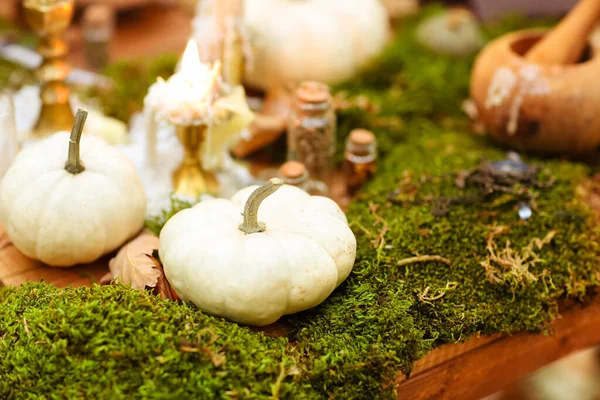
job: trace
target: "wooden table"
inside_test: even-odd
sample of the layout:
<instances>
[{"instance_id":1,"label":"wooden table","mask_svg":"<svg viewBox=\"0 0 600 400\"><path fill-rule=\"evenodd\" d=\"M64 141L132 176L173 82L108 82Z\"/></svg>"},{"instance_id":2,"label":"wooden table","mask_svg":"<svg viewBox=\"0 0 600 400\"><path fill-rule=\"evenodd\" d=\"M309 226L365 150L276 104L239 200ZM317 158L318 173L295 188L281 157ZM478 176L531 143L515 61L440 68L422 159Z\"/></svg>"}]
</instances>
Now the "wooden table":
<instances>
[{"instance_id":1,"label":"wooden table","mask_svg":"<svg viewBox=\"0 0 600 400\"><path fill-rule=\"evenodd\" d=\"M108 258L104 258L92 264L70 268L52 268L31 259L23 255L20 251L16 249L0 225L0 280L6 285L19 285L26 281L38 281L41 279L58 287L65 287L70 285L79 286L84 286L99 281L102 276L108 271Z\"/></svg>"},{"instance_id":2,"label":"wooden table","mask_svg":"<svg viewBox=\"0 0 600 400\"><path fill-rule=\"evenodd\" d=\"M110 45L109 53L111 62L118 60L129 60L139 58L154 57L164 53L181 54L193 30L191 24L193 16L184 10L174 7L162 6L157 4L146 7L129 11L118 18L118 25ZM84 53L84 46L81 25L75 24L69 29L68 38L70 49L68 59L75 67L88 68Z\"/></svg>"},{"instance_id":3,"label":"wooden table","mask_svg":"<svg viewBox=\"0 0 600 400\"><path fill-rule=\"evenodd\" d=\"M401 375L397 380L397 389L400 399L422 400L445 399L475 400L498 391L520 378L570 353L600 344L600 296L591 296L587 303L582 305L570 304L561 308L562 318L554 322L554 336L520 334L510 337L498 335L489 337L472 338L461 344L441 346L417 362L411 378L407 380ZM182 11L156 6L134 12L129 21L120 25L111 48L112 60L155 55L165 51L176 52L183 49L190 31L191 16ZM99 280L108 270L108 257L90 265L65 269L51 268L23 256L10 242L0 226L0 278L6 285L18 285L28 280L35 281L42 279L59 287L88 285ZM77 66L85 67L80 36L75 26L70 34L72 50L69 58Z\"/></svg>"},{"instance_id":4,"label":"wooden table","mask_svg":"<svg viewBox=\"0 0 600 400\"><path fill-rule=\"evenodd\" d=\"M417 362L411 378L407 380L401 375L397 380L399 399L424 400L442 400L447 399L476 400L500 390L520 378L570 353L600 344L600 296L592 295L585 304L570 304L563 307L562 317L554 323L554 336L521 334L510 337L498 335L472 338L461 344L447 345L439 347ZM92 264L65 269L52 268L30 259L21 254L13 245L0 226L0 278L6 285L18 285L26 281L37 281L41 279L59 287L88 285L99 280L108 270L108 257Z\"/></svg>"}]
</instances>

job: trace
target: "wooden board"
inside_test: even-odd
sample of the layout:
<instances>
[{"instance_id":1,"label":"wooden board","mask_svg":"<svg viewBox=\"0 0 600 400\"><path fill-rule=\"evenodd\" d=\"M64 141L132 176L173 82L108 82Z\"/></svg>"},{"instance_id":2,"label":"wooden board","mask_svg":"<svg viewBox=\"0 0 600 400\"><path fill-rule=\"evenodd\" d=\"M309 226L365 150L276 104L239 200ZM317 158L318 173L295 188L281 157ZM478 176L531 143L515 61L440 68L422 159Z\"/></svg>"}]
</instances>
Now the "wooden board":
<instances>
[{"instance_id":1,"label":"wooden board","mask_svg":"<svg viewBox=\"0 0 600 400\"><path fill-rule=\"evenodd\" d=\"M70 268L52 268L31 259L25 256L13 246L0 225L0 280L6 285L19 285L26 281L38 281L42 279L46 282L56 285L58 287L65 287L70 285L79 286L89 285L93 282L98 282L101 277L108 271L108 259L104 258L92 264Z\"/></svg>"},{"instance_id":2,"label":"wooden board","mask_svg":"<svg viewBox=\"0 0 600 400\"><path fill-rule=\"evenodd\" d=\"M397 384L398 398L416 400L448 400L452 399L477 400L496 392L542 367L571 353L600 345L600 296L594 295L587 304L572 306L562 312L562 317L555 321L552 335L546 336L542 335L520 334L511 337L497 335L489 337L473 338L462 344L441 346L417 362L411 378L407 380L402 376L398 377Z\"/></svg>"},{"instance_id":3,"label":"wooden board","mask_svg":"<svg viewBox=\"0 0 600 400\"><path fill-rule=\"evenodd\" d=\"M158 4L130 11L125 15L119 17L117 27L109 49L110 58L109 62L120 60L129 60L139 58L151 58L166 53L178 54L182 53L192 31L191 23L193 16L184 10L176 7L162 6ZM80 24L73 24L69 30L68 37L70 48L68 59L76 67L84 68L88 67L85 57L82 32Z\"/></svg>"},{"instance_id":4,"label":"wooden board","mask_svg":"<svg viewBox=\"0 0 600 400\"><path fill-rule=\"evenodd\" d=\"M411 378L407 380L403 375L399 375L396 382L399 399L424 400L442 400L447 399L476 400L502 389L511 383L556 360L573 352L600 344L600 296L592 296L585 305L576 304L565 308L562 317L555 322L553 336L521 334L510 337L498 335L472 338L461 344L446 345L439 347L417 362ZM30 259L21 254L12 244L0 226L0 278L6 285L19 285L26 281L37 281L41 279L59 287L88 285L99 280L108 270L108 257L93 264L66 269L52 268Z\"/></svg>"}]
</instances>

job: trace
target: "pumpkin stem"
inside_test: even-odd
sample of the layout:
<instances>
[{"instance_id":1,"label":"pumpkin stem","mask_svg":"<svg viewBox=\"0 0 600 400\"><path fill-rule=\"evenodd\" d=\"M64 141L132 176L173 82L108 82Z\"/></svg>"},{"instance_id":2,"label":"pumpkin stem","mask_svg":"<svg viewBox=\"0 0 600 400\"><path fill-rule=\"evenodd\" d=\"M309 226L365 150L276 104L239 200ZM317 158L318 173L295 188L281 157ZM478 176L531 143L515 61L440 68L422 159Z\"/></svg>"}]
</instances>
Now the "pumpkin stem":
<instances>
[{"instance_id":1,"label":"pumpkin stem","mask_svg":"<svg viewBox=\"0 0 600 400\"><path fill-rule=\"evenodd\" d=\"M262 232L264 232L266 228L264 223L258 222L258 210L263 200L280 188L284 182L278 178L273 178L255 190L249 197L245 205L244 212L244 221L239 227L240 230L247 234Z\"/></svg>"},{"instance_id":2,"label":"pumpkin stem","mask_svg":"<svg viewBox=\"0 0 600 400\"><path fill-rule=\"evenodd\" d=\"M68 159L65 165L65 170L74 175L83 172L85 168L80 159L80 140L88 113L86 109L78 109L72 129L70 137L68 155Z\"/></svg>"}]
</instances>

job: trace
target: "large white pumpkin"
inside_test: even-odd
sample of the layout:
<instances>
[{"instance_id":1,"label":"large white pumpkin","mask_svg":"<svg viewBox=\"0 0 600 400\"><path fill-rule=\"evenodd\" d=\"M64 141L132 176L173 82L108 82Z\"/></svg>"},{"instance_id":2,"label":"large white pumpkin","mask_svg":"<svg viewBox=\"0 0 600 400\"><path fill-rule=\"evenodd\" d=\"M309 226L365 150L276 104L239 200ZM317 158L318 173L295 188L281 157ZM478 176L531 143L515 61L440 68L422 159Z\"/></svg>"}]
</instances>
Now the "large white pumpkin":
<instances>
[{"instance_id":1,"label":"large white pumpkin","mask_svg":"<svg viewBox=\"0 0 600 400\"><path fill-rule=\"evenodd\" d=\"M19 154L0 184L0 223L16 247L27 256L41 261L49 265L62 267L91 262L119 247L143 227L146 207L146 199L141 181L132 163L118 150L99 138L85 135L78 144L79 138L66 132L59 132L27 148ZM79 136L86 118L79 112L76 123Z\"/></svg>"},{"instance_id":2,"label":"large white pumpkin","mask_svg":"<svg viewBox=\"0 0 600 400\"><path fill-rule=\"evenodd\" d=\"M244 0L244 22L251 39L253 52L252 61L253 67L246 69L245 81L250 85L265 89L277 85L310 80L333 84L350 78L367 62L382 51L390 32L388 12L378 0ZM198 16L194 24L194 36L200 45L207 37L207 29L210 25L211 0L202 0L198 7Z\"/></svg>"},{"instance_id":3,"label":"large white pumpkin","mask_svg":"<svg viewBox=\"0 0 600 400\"><path fill-rule=\"evenodd\" d=\"M261 187L253 186L241 190L229 200L215 199L201 202L192 208L180 212L170 219L161 231L159 253L167 279L180 298L193 303L206 312L245 324L262 326L273 323L283 315L294 313L314 307L327 298L337 286L347 278L353 266L356 252L356 241L344 214L335 202L325 197L311 196L298 188L284 184L278 179L273 179Z\"/></svg>"}]
</instances>

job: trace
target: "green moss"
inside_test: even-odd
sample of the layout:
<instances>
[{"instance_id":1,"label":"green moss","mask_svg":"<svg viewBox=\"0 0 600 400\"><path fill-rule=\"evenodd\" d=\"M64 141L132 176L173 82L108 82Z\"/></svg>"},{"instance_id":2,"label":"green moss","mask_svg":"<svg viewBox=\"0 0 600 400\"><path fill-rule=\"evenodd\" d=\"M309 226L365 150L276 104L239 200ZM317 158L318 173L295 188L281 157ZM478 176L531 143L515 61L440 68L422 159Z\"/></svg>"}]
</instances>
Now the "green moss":
<instances>
[{"instance_id":1,"label":"green moss","mask_svg":"<svg viewBox=\"0 0 600 400\"><path fill-rule=\"evenodd\" d=\"M145 228L152 232L157 236L159 235L162 228L171 217L180 211L191 207L192 205L190 202L180 199L175 196L171 196L170 201L170 205L168 209L164 209L162 212L157 215L151 216L146 219L145 224Z\"/></svg>"},{"instance_id":2,"label":"green moss","mask_svg":"<svg viewBox=\"0 0 600 400\"><path fill-rule=\"evenodd\" d=\"M0 291L0 397L23 398L41 393L57 393L56 397L114 397L143 398L190 397L194 398L229 397L256 398L306 398L371 399L393 397L389 383L398 372L409 374L415 361L437 346L462 340L473 334L546 331L557 314L559 300L568 296L583 296L587 287L598 284L598 231L587 210L575 196L576 186L588 177L589 167L581 163L527 157L527 162L544 166L557 181L548 189L532 189L534 214L527 222L518 219L516 198L495 196L470 204L453 203L444 216L435 216L433 199L470 195L474 189L456 187L455 173L476 167L481 159L504 159L504 152L484 137L471 134L470 123L460 112L460 103L468 94L468 74L472 59L456 60L430 54L413 41L412 33L419 17L402 24L392 47L359 78L338 88L350 96L361 94L380 107L378 113L352 108L340 112L341 140L350 128L359 126L375 130L383 150L378 173L351 204L347 214L358 241L357 263L350 277L319 307L281 320L286 338L273 337L203 314L191 306L171 303L117 286L59 290L44 284L27 284L19 289L5 288ZM544 260L527 266L534 279L516 281L507 275L492 283L482 263L489 259L489 242L503 249L508 239L512 250L519 253L536 238L542 239L555 230L554 238L535 252ZM437 255L451 260L452 266L433 261L397 266L398 260L417 255ZM400 205L391 204L387 199L392 192L405 201ZM170 212L151 226L158 231ZM208 329L218 338L211 344Z\"/></svg>"},{"instance_id":3,"label":"green moss","mask_svg":"<svg viewBox=\"0 0 600 400\"><path fill-rule=\"evenodd\" d=\"M60 290L42 283L25 284L20 289L4 288L0 295L2 306L0 336L0 398L28 398L41 394L52 394L52 398L195 398L227 397L226 393L250 394L255 398L269 398L283 365L288 370L294 361L286 353L286 340L267 336L204 314L193 307L159 299L148 294L121 286L110 286ZM286 379L278 390L281 395L299 393L304 388L292 384L291 379Z\"/></svg>"},{"instance_id":4,"label":"green moss","mask_svg":"<svg viewBox=\"0 0 600 400\"><path fill-rule=\"evenodd\" d=\"M3 59L0 59L0 90L8 89L15 90L26 84L30 84L34 82L33 73L25 68ZM13 43L29 47L34 47L37 41L32 34L24 32L12 23L0 18L0 35L3 39Z\"/></svg>"},{"instance_id":5,"label":"green moss","mask_svg":"<svg viewBox=\"0 0 600 400\"><path fill-rule=\"evenodd\" d=\"M104 74L115 82L114 86L108 89L92 88L86 95L93 98L99 99L102 110L106 115L128 122L133 113L143 110L143 101L148 91L149 86L156 82L157 77L167 78L173 74L178 59L176 55L166 54L155 60L146 60L124 61L115 63L107 67Z\"/></svg>"}]
</instances>

